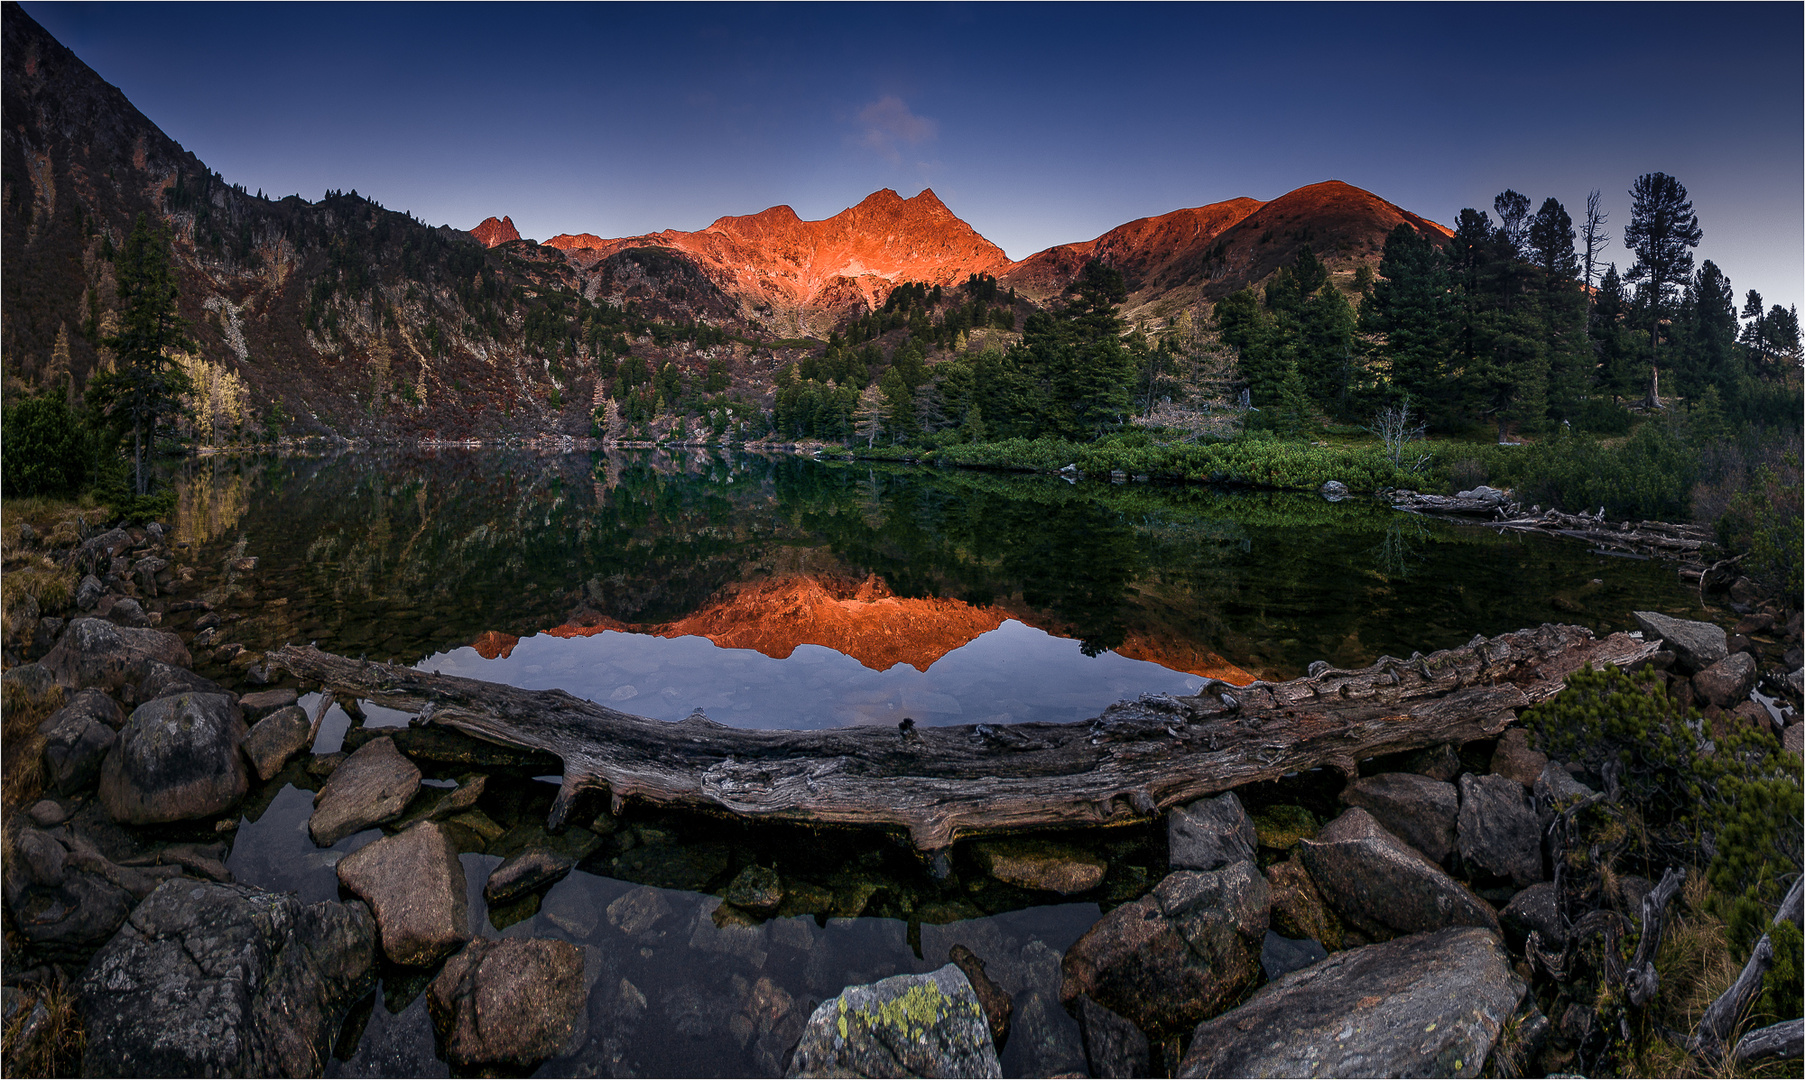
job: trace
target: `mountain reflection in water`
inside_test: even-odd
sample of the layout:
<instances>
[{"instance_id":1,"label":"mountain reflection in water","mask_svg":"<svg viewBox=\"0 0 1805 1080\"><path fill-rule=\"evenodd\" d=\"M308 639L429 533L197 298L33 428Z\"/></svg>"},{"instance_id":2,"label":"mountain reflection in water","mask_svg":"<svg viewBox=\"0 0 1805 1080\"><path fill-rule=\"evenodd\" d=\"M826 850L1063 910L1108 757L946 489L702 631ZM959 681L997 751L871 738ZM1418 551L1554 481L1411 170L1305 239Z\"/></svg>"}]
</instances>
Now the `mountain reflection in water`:
<instances>
[{"instance_id":1,"label":"mountain reflection in water","mask_svg":"<svg viewBox=\"0 0 1805 1080\"><path fill-rule=\"evenodd\" d=\"M1694 604L1668 565L1600 557L1577 544L1424 520L1363 499L1331 505L1311 495L1142 484L1066 483L1058 478L748 455L560 454L486 450L196 463L182 479L178 531L201 568L247 554L260 564L208 593L225 618L221 639L258 651L291 642L529 686L557 686L625 710L676 720L698 706L723 724L800 727L916 718L921 723L1085 718L1115 700L1148 692L1184 693L1206 679L1294 678L1316 659L1351 667L1555 620L1606 631L1627 628L1637 607L1689 614Z\"/></svg>"}]
</instances>

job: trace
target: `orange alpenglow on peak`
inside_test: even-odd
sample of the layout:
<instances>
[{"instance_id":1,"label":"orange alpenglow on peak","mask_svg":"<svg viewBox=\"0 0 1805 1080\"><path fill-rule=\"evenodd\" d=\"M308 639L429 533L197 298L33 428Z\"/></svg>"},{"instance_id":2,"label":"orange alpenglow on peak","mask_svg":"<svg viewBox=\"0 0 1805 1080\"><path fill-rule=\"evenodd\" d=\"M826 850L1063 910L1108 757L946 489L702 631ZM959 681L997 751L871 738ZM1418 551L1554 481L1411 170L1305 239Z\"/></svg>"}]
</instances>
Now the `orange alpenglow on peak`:
<instances>
[{"instance_id":1,"label":"orange alpenglow on peak","mask_svg":"<svg viewBox=\"0 0 1805 1080\"><path fill-rule=\"evenodd\" d=\"M522 239L510 217L504 216L499 220L492 216L487 218L472 230L471 234L488 247L493 247L506 242Z\"/></svg>"}]
</instances>

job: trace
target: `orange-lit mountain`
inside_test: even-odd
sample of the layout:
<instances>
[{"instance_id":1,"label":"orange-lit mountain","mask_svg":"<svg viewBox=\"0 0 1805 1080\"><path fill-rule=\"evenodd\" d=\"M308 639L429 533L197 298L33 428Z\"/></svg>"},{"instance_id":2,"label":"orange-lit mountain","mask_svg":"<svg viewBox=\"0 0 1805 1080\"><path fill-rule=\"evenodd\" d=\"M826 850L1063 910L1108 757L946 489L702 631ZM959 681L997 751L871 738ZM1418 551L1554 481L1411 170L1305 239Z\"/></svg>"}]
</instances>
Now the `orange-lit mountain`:
<instances>
[{"instance_id":1,"label":"orange-lit mountain","mask_svg":"<svg viewBox=\"0 0 1805 1080\"><path fill-rule=\"evenodd\" d=\"M1030 298L1043 299L1060 291L1089 259L1098 258L1125 273L1132 294L1125 307L1130 313L1168 298L1186 304L1215 299L1263 280L1295 259L1299 248L1307 245L1334 270L1349 272L1362 262L1376 266L1386 237L1399 223L1407 223L1438 240L1451 236L1450 230L1342 181L1327 181L1295 190L1267 203L1244 197L1131 222L1088 242L1056 246L1030 256L999 276Z\"/></svg>"},{"instance_id":2,"label":"orange-lit mountain","mask_svg":"<svg viewBox=\"0 0 1805 1080\"><path fill-rule=\"evenodd\" d=\"M499 220L491 216L469 232L487 247L494 247L505 242L522 239L511 219L505 215Z\"/></svg>"},{"instance_id":3,"label":"orange-lit mountain","mask_svg":"<svg viewBox=\"0 0 1805 1080\"><path fill-rule=\"evenodd\" d=\"M1011 265L1005 253L948 210L930 188L907 200L888 188L825 220L803 221L789 206L776 206L752 215L721 217L700 232L665 231L638 237L607 239L588 234L554 236L545 244L570 252L592 253L596 259L631 248L660 247L687 255L719 289L736 296L751 310L794 309L838 310L854 305L880 305L893 285L909 280L951 286L978 272L998 273Z\"/></svg>"},{"instance_id":4,"label":"orange-lit mountain","mask_svg":"<svg viewBox=\"0 0 1805 1080\"><path fill-rule=\"evenodd\" d=\"M831 648L878 672L904 663L924 672L937 660L1012 619L1058 634L1033 613L942 598L899 598L875 575L859 580L816 575L794 574L729 585L696 612L674 622L632 627L609 618L585 618L542 632L560 638L586 637L610 630L648 633L663 637L703 636L722 648L748 648L774 659L788 659L799 645L810 644ZM1131 632L1117 654L1244 686L1257 677L1207 651ZM487 660L507 656L517 639L490 630L472 644Z\"/></svg>"}]
</instances>

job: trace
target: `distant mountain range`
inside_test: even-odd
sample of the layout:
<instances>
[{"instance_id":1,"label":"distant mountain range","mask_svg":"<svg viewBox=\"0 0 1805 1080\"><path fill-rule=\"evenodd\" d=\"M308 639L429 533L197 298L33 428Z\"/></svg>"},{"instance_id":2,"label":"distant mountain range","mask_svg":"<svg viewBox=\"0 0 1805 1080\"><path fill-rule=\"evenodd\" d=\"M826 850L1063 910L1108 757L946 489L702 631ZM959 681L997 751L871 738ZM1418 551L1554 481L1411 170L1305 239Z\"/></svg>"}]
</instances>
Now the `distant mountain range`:
<instances>
[{"instance_id":1,"label":"distant mountain range","mask_svg":"<svg viewBox=\"0 0 1805 1080\"><path fill-rule=\"evenodd\" d=\"M1376 268L1386 234L1402 222L1439 237L1448 230L1358 188L1330 180L1268 201L1240 198L1130 222L1092 240L1056 246L1014 263L927 189L907 200L888 188L823 221L803 221L787 206L717 220L703 230L607 239L580 232L528 242L505 215L464 230L431 226L347 192L330 192L318 201L251 195L183 149L17 6L0 5L4 41L0 205L0 358L8 394L59 386L76 395L107 357L101 345L118 308L112 257L142 212L169 227L181 300L201 360L247 387L243 427L368 440L502 438L589 433L592 407L620 349L696 374L712 361L725 364L734 394L768 404L773 372L910 281L951 287L987 273L1029 305L1048 303L1094 257L1122 269L1132 289L1124 314L1153 325L1267 278L1308 245L1344 283L1361 263Z\"/></svg>"}]
</instances>

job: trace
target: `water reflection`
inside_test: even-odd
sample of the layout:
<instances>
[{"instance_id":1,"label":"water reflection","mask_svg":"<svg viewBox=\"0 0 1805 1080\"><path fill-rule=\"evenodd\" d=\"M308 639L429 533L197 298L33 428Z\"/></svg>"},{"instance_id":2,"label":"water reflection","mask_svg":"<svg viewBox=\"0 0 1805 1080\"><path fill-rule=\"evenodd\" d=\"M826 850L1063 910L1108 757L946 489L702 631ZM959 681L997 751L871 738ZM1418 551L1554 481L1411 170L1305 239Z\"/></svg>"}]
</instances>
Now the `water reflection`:
<instances>
[{"instance_id":1,"label":"water reflection","mask_svg":"<svg viewBox=\"0 0 1805 1080\"><path fill-rule=\"evenodd\" d=\"M535 650L535 663L581 674L584 636L623 630L665 641L671 666L699 679L706 664L681 641L696 636L721 647L789 661L821 645L876 672L932 672L1011 622L1074 643L1057 682L1113 680L1121 669L1083 659L1140 659L1177 673L1229 679L1295 677L1317 659L1350 666L1551 621L1577 622L1603 632L1627 627L1637 607L1687 614L1696 606L1668 565L1607 559L1574 544L1406 517L1369 501L1328 504L1313 496L1151 485L1067 484L1055 478L750 457L541 455L462 451L200 465L187 480L184 529L197 565L215 565L234 551L259 558L257 570L215 587L207 597L228 611L222 639L258 649L304 640L343 654L414 663L471 648L498 659L516 638L570 641L568 659ZM681 705L732 711L748 697L624 677L608 684L606 699L627 684L648 700L672 686ZM1024 688L985 705L960 698L964 716L1005 713ZM527 673L512 661L489 672Z\"/></svg>"}]
</instances>

